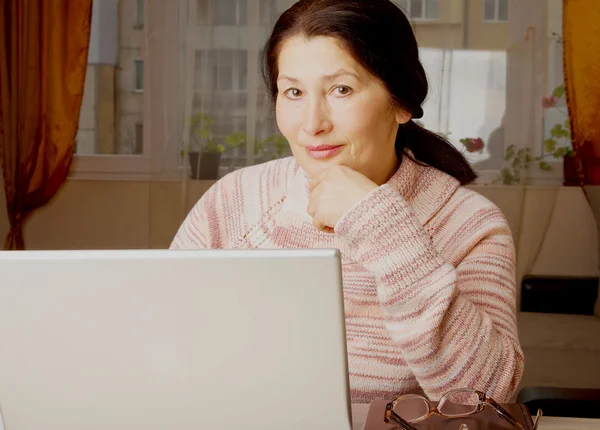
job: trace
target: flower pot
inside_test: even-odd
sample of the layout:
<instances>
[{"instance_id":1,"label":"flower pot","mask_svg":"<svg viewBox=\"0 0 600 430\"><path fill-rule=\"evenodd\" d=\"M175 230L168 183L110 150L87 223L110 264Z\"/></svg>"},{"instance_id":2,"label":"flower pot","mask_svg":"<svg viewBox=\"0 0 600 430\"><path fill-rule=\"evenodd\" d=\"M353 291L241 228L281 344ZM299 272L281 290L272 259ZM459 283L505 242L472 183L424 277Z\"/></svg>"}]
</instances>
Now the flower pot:
<instances>
[{"instance_id":1,"label":"flower pot","mask_svg":"<svg viewBox=\"0 0 600 430\"><path fill-rule=\"evenodd\" d=\"M577 165L575 158L568 155L563 157L563 186L580 186Z\"/></svg>"},{"instance_id":2,"label":"flower pot","mask_svg":"<svg viewBox=\"0 0 600 430\"><path fill-rule=\"evenodd\" d=\"M219 178L219 170L221 155L221 153L203 152L191 152L188 154L191 168L191 179L197 179L214 180Z\"/></svg>"}]
</instances>

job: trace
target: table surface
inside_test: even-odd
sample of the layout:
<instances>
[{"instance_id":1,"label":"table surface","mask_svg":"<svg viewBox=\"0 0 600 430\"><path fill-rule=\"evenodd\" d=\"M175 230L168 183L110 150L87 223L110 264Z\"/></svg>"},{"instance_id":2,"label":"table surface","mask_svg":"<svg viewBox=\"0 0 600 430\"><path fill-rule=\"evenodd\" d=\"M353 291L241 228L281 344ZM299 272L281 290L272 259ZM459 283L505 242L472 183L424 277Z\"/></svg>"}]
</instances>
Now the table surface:
<instances>
[{"instance_id":1,"label":"table surface","mask_svg":"<svg viewBox=\"0 0 600 430\"><path fill-rule=\"evenodd\" d=\"M600 430L600 419L571 418L559 417L542 416L537 430ZM353 430L363 430L363 428L369 406L368 404L352 404Z\"/></svg>"}]
</instances>

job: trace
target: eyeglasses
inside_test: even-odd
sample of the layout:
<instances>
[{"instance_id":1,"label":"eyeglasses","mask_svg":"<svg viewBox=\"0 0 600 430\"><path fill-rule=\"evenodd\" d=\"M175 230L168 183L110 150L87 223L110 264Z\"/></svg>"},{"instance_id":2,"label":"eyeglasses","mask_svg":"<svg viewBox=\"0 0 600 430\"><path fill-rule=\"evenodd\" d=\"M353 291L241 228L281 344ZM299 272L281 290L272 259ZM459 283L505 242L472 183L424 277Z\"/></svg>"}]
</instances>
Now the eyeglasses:
<instances>
[{"instance_id":1,"label":"eyeglasses","mask_svg":"<svg viewBox=\"0 0 600 430\"><path fill-rule=\"evenodd\" d=\"M424 420L432 415L438 415L448 418L462 418L470 416L482 411L485 407L489 407L501 418L520 430L528 430L507 411L483 392L472 389L455 389L444 394L438 403L437 407L433 407L425 397L414 394L403 395L386 405L384 417L384 422L395 424L404 430L418 430L409 423L416 423ZM533 430L537 429L539 419L543 413L539 408L533 424Z\"/></svg>"}]
</instances>

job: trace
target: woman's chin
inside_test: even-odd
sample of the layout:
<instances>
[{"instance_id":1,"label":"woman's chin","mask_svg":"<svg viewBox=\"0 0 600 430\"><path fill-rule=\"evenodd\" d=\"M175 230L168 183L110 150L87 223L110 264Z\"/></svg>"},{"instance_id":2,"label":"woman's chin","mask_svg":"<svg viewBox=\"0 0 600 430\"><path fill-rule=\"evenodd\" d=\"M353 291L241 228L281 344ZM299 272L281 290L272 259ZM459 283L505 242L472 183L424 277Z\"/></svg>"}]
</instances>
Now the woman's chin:
<instances>
[{"instance_id":1,"label":"woman's chin","mask_svg":"<svg viewBox=\"0 0 600 430\"><path fill-rule=\"evenodd\" d=\"M344 160L331 160L315 162L314 160L309 160L304 166L300 165L307 173L311 178L316 176L325 170L335 166L341 165L345 165Z\"/></svg>"}]
</instances>

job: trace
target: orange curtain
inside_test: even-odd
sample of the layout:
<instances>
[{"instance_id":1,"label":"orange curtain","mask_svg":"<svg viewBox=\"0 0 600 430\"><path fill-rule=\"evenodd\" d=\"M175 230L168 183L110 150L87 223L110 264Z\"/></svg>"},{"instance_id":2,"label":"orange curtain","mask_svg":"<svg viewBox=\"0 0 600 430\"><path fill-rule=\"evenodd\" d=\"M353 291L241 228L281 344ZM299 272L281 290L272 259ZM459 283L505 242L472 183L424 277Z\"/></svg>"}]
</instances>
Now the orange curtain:
<instances>
[{"instance_id":1,"label":"orange curtain","mask_svg":"<svg viewBox=\"0 0 600 430\"><path fill-rule=\"evenodd\" d=\"M17 250L25 248L22 232L24 223L34 210L46 204L56 193L68 175L74 151L85 78L90 37L92 0L0 0L0 156L10 228L4 243L4 249Z\"/></svg>"},{"instance_id":2,"label":"orange curtain","mask_svg":"<svg viewBox=\"0 0 600 430\"><path fill-rule=\"evenodd\" d=\"M600 0L563 0L564 69L566 94L570 120L573 146L576 161L579 167L580 181L582 185L600 185L600 83L598 79L600 75L600 28L598 24L600 20Z\"/></svg>"}]
</instances>

